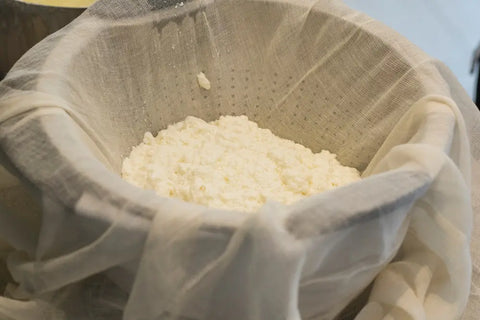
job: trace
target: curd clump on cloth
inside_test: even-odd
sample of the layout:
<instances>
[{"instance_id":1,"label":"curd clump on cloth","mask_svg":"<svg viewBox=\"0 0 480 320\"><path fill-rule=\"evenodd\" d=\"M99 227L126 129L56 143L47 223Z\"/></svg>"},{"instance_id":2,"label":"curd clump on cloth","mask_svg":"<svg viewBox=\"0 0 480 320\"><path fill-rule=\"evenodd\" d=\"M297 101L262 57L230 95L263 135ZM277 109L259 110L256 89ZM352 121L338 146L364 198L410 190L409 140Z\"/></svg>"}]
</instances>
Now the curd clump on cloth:
<instances>
[{"instance_id":1,"label":"curd clump on cloth","mask_svg":"<svg viewBox=\"0 0 480 320\"><path fill-rule=\"evenodd\" d=\"M141 188L153 190L161 196L172 197L216 208L239 210L250 212L257 210L268 200L274 200L285 204L289 204L310 195L322 192L360 179L359 172L355 169L341 165L336 159L336 155L324 150L315 154L309 149L292 141L276 137L270 130L260 128L245 116L222 116L219 120L208 123L198 118L189 116L183 121L169 126L155 137L149 132L145 133L143 143L133 148L130 156L123 161L122 174L124 179Z\"/></svg>"},{"instance_id":2,"label":"curd clump on cloth","mask_svg":"<svg viewBox=\"0 0 480 320\"><path fill-rule=\"evenodd\" d=\"M207 77L206 76L203 72L199 72L201 73L197 74L197 79L199 86L206 90L210 90L211 88L211 84Z\"/></svg>"}]
</instances>

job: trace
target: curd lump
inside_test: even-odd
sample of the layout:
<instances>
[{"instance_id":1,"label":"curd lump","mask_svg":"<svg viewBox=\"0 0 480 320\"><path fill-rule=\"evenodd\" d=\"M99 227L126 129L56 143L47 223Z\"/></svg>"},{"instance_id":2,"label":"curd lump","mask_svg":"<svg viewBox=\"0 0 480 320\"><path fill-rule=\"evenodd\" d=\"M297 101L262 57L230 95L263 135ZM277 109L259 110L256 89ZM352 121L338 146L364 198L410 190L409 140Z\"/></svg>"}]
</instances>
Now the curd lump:
<instances>
[{"instance_id":1,"label":"curd lump","mask_svg":"<svg viewBox=\"0 0 480 320\"><path fill-rule=\"evenodd\" d=\"M276 137L270 130L260 128L245 116L222 116L219 120L208 123L198 118L190 116L183 121L169 126L155 137L149 132L145 133L143 142L132 149L131 154L123 160L122 175L125 180L141 188L153 190L161 196L177 198L215 208L252 212L258 210L268 199L286 204L290 204L302 198L359 180L360 176L356 169L341 165L336 159L336 155L324 150L319 153L314 153L309 149L292 141Z\"/></svg>"}]
</instances>

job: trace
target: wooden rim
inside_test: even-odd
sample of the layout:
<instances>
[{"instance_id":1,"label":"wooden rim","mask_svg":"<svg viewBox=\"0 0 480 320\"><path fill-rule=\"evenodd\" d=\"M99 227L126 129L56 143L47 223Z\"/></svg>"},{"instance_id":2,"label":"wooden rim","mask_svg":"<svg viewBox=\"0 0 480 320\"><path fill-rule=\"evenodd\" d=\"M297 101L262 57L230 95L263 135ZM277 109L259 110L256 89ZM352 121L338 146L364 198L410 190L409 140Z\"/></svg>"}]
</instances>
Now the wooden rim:
<instances>
[{"instance_id":1,"label":"wooden rim","mask_svg":"<svg viewBox=\"0 0 480 320\"><path fill-rule=\"evenodd\" d=\"M69 8L86 8L94 3L97 0L15 0L15 1L24 3L28 5L46 6L50 7Z\"/></svg>"}]
</instances>

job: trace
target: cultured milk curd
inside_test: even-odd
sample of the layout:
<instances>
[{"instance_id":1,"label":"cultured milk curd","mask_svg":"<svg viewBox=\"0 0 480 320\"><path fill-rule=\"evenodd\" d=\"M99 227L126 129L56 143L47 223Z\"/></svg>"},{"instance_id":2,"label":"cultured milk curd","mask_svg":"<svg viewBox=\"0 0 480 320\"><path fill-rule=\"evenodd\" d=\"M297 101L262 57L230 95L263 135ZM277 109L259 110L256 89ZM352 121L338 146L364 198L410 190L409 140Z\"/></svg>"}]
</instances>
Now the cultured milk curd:
<instances>
[{"instance_id":1,"label":"cultured milk curd","mask_svg":"<svg viewBox=\"0 0 480 320\"><path fill-rule=\"evenodd\" d=\"M245 116L223 116L216 121L208 123L198 118L190 116L183 121L169 126L155 137L149 132L145 133L143 142L132 149L131 154L123 160L122 175L124 179L141 188L154 190L158 195L177 198L215 208L237 210L252 212L259 209L268 199L288 204L313 194L319 193L360 179L359 172L355 169L341 165L336 159L336 155L324 150L319 153L314 153L309 149L292 141L275 136L270 130L260 128Z\"/></svg>"}]
</instances>

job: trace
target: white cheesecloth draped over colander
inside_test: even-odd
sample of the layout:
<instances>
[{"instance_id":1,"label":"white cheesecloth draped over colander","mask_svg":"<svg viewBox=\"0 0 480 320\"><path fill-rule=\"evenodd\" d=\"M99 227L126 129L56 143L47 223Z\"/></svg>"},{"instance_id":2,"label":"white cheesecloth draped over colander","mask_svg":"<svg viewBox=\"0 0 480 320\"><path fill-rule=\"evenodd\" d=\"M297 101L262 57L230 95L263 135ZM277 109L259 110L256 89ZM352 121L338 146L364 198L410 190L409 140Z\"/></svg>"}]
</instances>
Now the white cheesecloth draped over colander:
<instances>
[{"instance_id":1,"label":"white cheesecloth draped over colander","mask_svg":"<svg viewBox=\"0 0 480 320\"><path fill-rule=\"evenodd\" d=\"M471 298L471 231L479 203L480 113L447 68L380 23L335 1L285 0L210 0L177 2L164 0L100 0L70 25L33 47L0 83L0 158L4 166L21 180L20 186L5 177L0 198L0 222L1 256L9 268L0 267L6 294L0 298L0 319L115 319L274 320L287 319L426 320L460 319L468 303L464 319L478 319L478 269L475 265ZM192 114L209 121L226 114L245 115L282 137L291 139L316 151L327 149L337 154L342 163L360 169L363 180L286 206L270 201L255 214L217 210L160 197L130 185L119 178L121 162L146 131L155 132ZM207 91L199 87L195 76L204 71L213 86ZM479 244L473 242L474 263Z\"/></svg>"}]
</instances>

